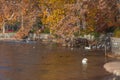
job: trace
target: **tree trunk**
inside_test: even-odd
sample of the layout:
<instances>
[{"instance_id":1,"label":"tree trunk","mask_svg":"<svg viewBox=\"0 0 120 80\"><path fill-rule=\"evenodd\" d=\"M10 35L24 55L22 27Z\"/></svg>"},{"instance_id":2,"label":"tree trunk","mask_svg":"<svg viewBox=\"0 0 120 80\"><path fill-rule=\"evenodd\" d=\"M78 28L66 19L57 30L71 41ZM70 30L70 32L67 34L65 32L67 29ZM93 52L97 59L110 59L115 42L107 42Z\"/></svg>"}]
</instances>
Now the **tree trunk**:
<instances>
[{"instance_id":1,"label":"tree trunk","mask_svg":"<svg viewBox=\"0 0 120 80\"><path fill-rule=\"evenodd\" d=\"M5 31L5 22L3 22L2 32L4 35Z\"/></svg>"}]
</instances>

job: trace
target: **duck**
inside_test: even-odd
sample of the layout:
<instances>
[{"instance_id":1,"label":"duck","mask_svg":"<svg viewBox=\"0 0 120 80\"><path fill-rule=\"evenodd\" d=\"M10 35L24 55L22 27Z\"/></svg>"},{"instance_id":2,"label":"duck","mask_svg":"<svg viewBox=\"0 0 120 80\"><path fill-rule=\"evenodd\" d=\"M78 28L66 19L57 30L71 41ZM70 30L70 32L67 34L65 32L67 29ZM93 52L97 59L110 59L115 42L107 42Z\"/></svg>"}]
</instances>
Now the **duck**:
<instances>
[{"instance_id":1,"label":"duck","mask_svg":"<svg viewBox=\"0 0 120 80\"><path fill-rule=\"evenodd\" d=\"M82 60L82 64L87 64L88 59L87 58L83 58Z\"/></svg>"},{"instance_id":2,"label":"duck","mask_svg":"<svg viewBox=\"0 0 120 80\"><path fill-rule=\"evenodd\" d=\"M33 46L33 50L35 47L36 46Z\"/></svg>"}]
</instances>

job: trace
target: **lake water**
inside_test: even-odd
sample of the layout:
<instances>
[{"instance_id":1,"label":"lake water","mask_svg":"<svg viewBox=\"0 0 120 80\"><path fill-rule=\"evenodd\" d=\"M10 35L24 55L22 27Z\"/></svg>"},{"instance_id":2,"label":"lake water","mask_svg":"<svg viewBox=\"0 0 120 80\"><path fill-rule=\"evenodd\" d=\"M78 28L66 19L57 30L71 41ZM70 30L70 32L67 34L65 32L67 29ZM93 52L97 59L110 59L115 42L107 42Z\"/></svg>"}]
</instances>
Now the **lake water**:
<instances>
[{"instance_id":1,"label":"lake water","mask_svg":"<svg viewBox=\"0 0 120 80\"><path fill-rule=\"evenodd\" d=\"M100 51L96 52L97 51L85 51L81 49L72 49L68 48L58 47L56 45L46 44L42 44L38 42L36 43L31 43L7 42L0 42L0 80L111 80L111 78L110 78L112 75L105 71L103 67L104 63L105 63L110 60L104 57L104 52ZM81 64L82 59L86 57L88 60L88 64L84 65Z\"/></svg>"}]
</instances>

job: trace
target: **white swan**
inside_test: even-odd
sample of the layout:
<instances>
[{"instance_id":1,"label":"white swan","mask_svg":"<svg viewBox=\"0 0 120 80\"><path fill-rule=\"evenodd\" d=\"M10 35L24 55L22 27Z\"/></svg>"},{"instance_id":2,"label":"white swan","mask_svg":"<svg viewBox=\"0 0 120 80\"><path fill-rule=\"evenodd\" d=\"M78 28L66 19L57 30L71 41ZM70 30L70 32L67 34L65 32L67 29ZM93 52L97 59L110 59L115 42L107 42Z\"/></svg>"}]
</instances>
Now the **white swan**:
<instances>
[{"instance_id":1,"label":"white swan","mask_svg":"<svg viewBox=\"0 0 120 80\"><path fill-rule=\"evenodd\" d=\"M32 47L35 48L35 46Z\"/></svg>"},{"instance_id":2,"label":"white swan","mask_svg":"<svg viewBox=\"0 0 120 80\"><path fill-rule=\"evenodd\" d=\"M82 60L82 64L87 64L88 59L87 58L83 58Z\"/></svg>"},{"instance_id":3,"label":"white swan","mask_svg":"<svg viewBox=\"0 0 120 80\"><path fill-rule=\"evenodd\" d=\"M85 50L91 50L91 46L87 46L89 47L85 47Z\"/></svg>"}]
</instances>

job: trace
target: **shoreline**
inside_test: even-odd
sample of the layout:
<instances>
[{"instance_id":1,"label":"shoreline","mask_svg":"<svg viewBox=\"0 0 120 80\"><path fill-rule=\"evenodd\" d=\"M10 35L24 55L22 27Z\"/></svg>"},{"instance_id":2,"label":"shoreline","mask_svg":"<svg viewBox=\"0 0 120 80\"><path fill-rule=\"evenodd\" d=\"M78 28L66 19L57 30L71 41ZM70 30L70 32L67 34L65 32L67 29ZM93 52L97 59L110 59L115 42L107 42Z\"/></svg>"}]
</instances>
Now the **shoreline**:
<instances>
[{"instance_id":1,"label":"shoreline","mask_svg":"<svg viewBox=\"0 0 120 80\"><path fill-rule=\"evenodd\" d=\"M105 56L112 58L119 59L120 61L120 55L119 55L112 53L107 53L107 55Z\"/></svg>"},{"instance_id":2,"label":"shoreline","mask_svg":"<svg viewBox=\"0 0 120 80\"><path fill-rule=\"evenodd\" d=\"M106 71L113 74L117 76L120 76L120 61L112 61L114 62L109 62L105 64L103 65L105 66L103 66Z\"/></svg>"}]
</instances>

